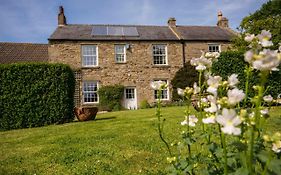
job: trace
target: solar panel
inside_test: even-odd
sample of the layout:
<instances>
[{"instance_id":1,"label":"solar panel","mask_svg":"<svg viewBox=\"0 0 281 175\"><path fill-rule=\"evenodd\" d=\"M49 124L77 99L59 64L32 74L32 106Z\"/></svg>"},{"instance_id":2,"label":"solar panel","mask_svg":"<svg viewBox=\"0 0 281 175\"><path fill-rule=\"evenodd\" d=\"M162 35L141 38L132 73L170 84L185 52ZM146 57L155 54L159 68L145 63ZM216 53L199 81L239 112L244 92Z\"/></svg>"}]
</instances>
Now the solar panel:
<instances>
[{"instance_id":1,"label":"solar panel","mask_svg":"<svg viewBox=\"0 0 281 175\"><path fill-rule=\"evenodd\" d=\"M107 35L107 26L94 26L92 30L92 33L90 34L95 35Z\"/></svg>"},{"instance_id":2,"label":"solar panel","mask_svg":"<svg viewBox=\"0 0 281 175\"><path fill-rule=\"evenodd\" d=\"M139 36L139 34L136 27L120 26L94 26L92 30L92 31L91 35L96 36Z\"/></svg>"},{"instance_id":3,"label":"solar panel","mask_svg":"<svg viewBox=\"0 0 281 175\"><path fill-rule=\"evenodd\" d=\"M108 26L108 35L113 36L120 36L124 35L123 32L123 27L112 26Z\"/></svg>"},{"instance_id":4,"label":"solar panel","mask_svg":"<svg viewBox=\"0 0 281 175\"><path fill-rule=\"evenodd\" d=\"M139 36L138 32L136 27L123 27L123 31L125 36Z\"/></svg>"}]
</instances>

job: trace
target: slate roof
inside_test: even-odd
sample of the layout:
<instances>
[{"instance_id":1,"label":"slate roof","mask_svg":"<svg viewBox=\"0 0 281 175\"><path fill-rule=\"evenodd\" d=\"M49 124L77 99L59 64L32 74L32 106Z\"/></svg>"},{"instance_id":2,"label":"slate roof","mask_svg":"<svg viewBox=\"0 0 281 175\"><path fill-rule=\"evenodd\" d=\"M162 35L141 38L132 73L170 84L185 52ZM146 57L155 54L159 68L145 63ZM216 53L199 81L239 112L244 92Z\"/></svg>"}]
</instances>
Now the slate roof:
<instances>
[{"instance_id":1,"label":"slate roof","mask_svg":"<svg viewBox=\"0 0 281 175\"><path fill-rule=\"evenodd\" d=\"M27 62L47 62L48 58L48 44L44 44L24 43L14 43L4 42L0 42L0 64L8 63Z\"/></svg>"},{"instance_id":2,"label":"slate roof","mask_svg":"<svg viewBox=\"0 0 281 175\"><path fill-rule=\"evenodd\" d=\"M177 26L176 29L178 32L181 38L182 38L185 40L206 40L211 41L215 40L228 41L234 36L234 32L232 31L233 32L229 31L232 29L225 29L220 27L214 26Z\"/></svg>"},{"instance_id":3,"label":"slate roof","mask_svg":"<svg viewBox=\"0 0 281 175\"><path fill-rule=\"evenodd\" d=\"M154 26L132 25L103 25L106 26L125 26L136 27L139 34L139 36L95 36L91 35L92 29L95 26L102 26L100 25L87 25L69 24L64 26L59 26L49 38L50 41L55 40L103 40L107 41L116 40L134 40L157 41L175 41L179 39L174 33L168 26ZM215 26L177 26L176 29L177 34L184 40L200 40L200 41L204 40L213 41L211 40L229 41L234 34L234 32L231 32L230 29L225 29Z\"/></svg>"}]
</instances>

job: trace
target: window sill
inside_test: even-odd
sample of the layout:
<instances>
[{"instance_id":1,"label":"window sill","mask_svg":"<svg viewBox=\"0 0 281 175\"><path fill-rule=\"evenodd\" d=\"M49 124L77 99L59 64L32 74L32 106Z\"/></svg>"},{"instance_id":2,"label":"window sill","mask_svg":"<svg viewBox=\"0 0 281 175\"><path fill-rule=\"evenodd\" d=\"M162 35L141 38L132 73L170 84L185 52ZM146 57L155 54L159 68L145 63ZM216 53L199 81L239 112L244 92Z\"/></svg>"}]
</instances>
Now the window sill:
<instances>
[{"instance_id":1,"label":"window sill","mask_svg":"<svg viewBox=\"0 0 281 175\"><path fill-rule=\"evenodd\" d=\"M115 64L127 64L127 62L115 62Z\"/></svg>"},{"instance_id":2,"label":"window sill","mask_svg":"<svg viewBox=\"0 0 281 175\"><path fill-rule=\"evenodd\" d=\"M168 68L172 66L169 65L152 65L153 68Z\"/></svg>"},{"instance_id":3,"label":"window sill","mask_svg":"<svg viewBox=\"0 0 281 175\"><path fill-rule=\"evenodd\" d=\"M87 106L98 105L100 103L98 102L83 102L82 104L83 106Z\"/></svg>"},{"instance_id":4,"label":"window sill","mask_svg":"<svg viewBox=\"0 0 281 175\"><path fill-rule=\"evenodd\" d=\"M99 69L101 67L99 66L91 66L93 67L89 66L87 67L85 66L80 68L83 69Z\"/></svg>"}]
</instances>

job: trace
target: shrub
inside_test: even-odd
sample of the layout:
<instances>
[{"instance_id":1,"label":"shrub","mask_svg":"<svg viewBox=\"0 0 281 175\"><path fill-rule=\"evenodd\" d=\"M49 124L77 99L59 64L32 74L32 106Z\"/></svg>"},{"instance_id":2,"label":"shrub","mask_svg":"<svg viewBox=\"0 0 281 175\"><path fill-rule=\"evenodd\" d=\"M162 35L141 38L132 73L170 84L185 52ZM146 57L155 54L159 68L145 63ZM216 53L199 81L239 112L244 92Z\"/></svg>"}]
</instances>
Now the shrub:
<instances>
[{"instance_id":1,"label":"shrub","mask_svg":"<svg viewBox=\"0 0 281 175\"><path fill-rule=\"evenodd\" d=\"M141 109L145 109L150 108L150 105L147 100L144 100L140 102L140 107Z\"/></svg>"},{"instance_id":2,"label":"shrub","mask_svg":"<svg viewBox=\"0 0 281 175\"><path fill-rule=\"evenodd\" d=\"M175 75L171 82L173 88L172 95L172 99L173 101L177 101L181 98L180 97L177 92L177 88L179 88L183 89L186 87L192 86L194 82L198 79L198 74L194 68L195 67L191 66L189 62L185 64L185 66L178 70Z\"/></svg>"},{"instance_id":3,"label":"shrub","mask_svg":"<svg viewBox=\"0 0 281 175\"><path fill-rule=\"evenodd\" d=\"M240 80L239 86L238 84L239 89L245 89L245 85L246 77L245 71L247 64L244 60L244 53L241 51L225 51L227 52L222 52L219 58L218 57L218 61L213 63L212 72L215 74L220 75L223 79L227 79L227 77L234 73L238 74L239 82ZM281 91L281 75L280 71L273 71L269 76L268 80L269 80L266 85L268 88L266 92L264 93L269 94L276 98ZM259 71L255 70L254 70L252 75L250 76L249 87L251 87L259 82L260 81L259 76ZM255 91L251 88L249 90L249 96L253 98L254 92ZM278 67L281 68L281 66Z\"/></svg>"},{"instance_id":4,"label":"shrub","mask_svg":"<svg viewBox=\"0 0 281 175\"><path fill-rule=\"evenodd\" d=\"M109 86L104 86L102 87L98 90L100 103L101 108L110 110L117 111L122 109L121 101L123 97L124 90L124 86L120 85L113 85Z\"/></svg>"},{"instance_id":5,"label":"shrub","mask_svg":"<svg viewBox=\"0 0 281 175\"><path fill-rule=\"evenodd\" d=\"M0 65L0 129L5 130L21 128L34 127L46 125L54 123L62 123L73 119L73 102L74 84L75 82L73 72L68 66L60 64L34 63L27 63L23 64L18 64Z\"/></svg>"}]
</instances>

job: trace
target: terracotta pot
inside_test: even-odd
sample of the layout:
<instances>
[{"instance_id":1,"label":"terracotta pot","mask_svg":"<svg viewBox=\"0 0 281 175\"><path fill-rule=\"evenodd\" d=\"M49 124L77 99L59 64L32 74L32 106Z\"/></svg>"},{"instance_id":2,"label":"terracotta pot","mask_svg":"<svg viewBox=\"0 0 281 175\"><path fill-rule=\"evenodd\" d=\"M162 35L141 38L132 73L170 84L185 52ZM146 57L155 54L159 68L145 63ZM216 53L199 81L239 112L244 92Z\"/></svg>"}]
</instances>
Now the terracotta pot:
<instances>
[{"instance_id":1,"label":"terracotta pot","mask_svg":"<svg viewBox=\"0 0 281 175\"><path fill-rule=\"evenodd\" d=\"M94 120L98 111L98 108L96 107L75 107L74 110L75 115L79 121L85 121Z\"/></svg>"}]
</instances>

